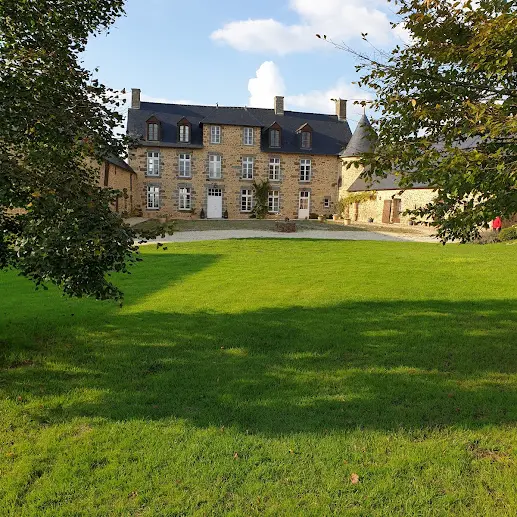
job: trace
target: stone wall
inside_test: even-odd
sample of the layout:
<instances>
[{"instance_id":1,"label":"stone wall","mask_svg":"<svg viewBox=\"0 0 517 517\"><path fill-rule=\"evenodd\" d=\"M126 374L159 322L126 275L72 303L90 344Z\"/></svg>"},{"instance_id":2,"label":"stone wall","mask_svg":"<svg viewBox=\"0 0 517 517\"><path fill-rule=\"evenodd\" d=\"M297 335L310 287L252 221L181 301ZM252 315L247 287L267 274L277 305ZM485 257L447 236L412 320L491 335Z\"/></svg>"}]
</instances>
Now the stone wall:
<instances>
[{"instance_id":1,"label":"stone wall","mask_svg":"<svg viewBox=\"0 0 517 517\"><path fill-rule=\"evenodd\" d=\"M134 195L133 190L136 183L136 175L129 171L106 161L100 166L99 181L100 186L106 186L113 189L120 190L122 193L116 202L112 204L113 210L120 212L127 212L128 214L132 211ZM106 173L107 175L107 183L106 180Z\"/></svg>"},{"instance_id":2,"label":"stone wall","mask_svg":"<svg viewBox=\"0 0 517 517\"><path fill-rule=\"evenodd\" d=\"M400 200L399 209L399 214L400 224L408 224L411 217L403 214L405 210L418 208L423 206L432 201L435 195L434 191L430 189L411 189L400 193L400 190L389 190L377 191L374 197L371 201L364 201L360 203L350 205L349 210L349 215L352 221L367 222L370 217L377 223L381 223L383 218L383 212L386 200L392 201L396 199ZM390 222L394 222L396 215L392 210Z\"/></svg>"},{"instance_id":3,"label":"stone wall","mask_svg":"<svg viewBox=\"0 0 517 517\"><path fill-rule=\"evenodd\" d=\"M311 201L310 212L318 214L331 214L336 210L338 193L337 185L340 166L340 161L337 156L278 153L266 153L261 151L261 128L254 128L254 145L244 145L243 140L243 128L236 126L221 126L221 144L210 144L210 126L205 124L203 139L205 143L204 148L178 148L162 146L140 147L131 151L129 162L137 174L137 183L134 206L142 209L144 217L157 217L167 214L175 218L198 218L202 207L207 213L207 194L209 188L221 188L223 193L223 213L226 209L230 219L247 219L251 214L241 211L241 189L252 189L253 180L260 182L269 178L269 158L280 158L280 177L278 181L270 180L271 189L280 192L280 213L267 216L274 219L298 218L299 191L306 190L311 191ZM151 151L160 151L160 176L147 177L147 153ZM160 207L157 211L147 209L147 188L150 185L160 186ZM191 189L193 214L179 209L179 190L182 186ZM209 175L209 158L213 153L222 157L222 178L212 180ZM179 177L179 155L186 153L192 155L191 178ZM310 182L300 182L300 159L312 159L312 173ZM254 161L253 179L242 179L242 157L252 157ZM330 206L325 208L325 199L329 200Z\"/></svg>"}]
</instances>

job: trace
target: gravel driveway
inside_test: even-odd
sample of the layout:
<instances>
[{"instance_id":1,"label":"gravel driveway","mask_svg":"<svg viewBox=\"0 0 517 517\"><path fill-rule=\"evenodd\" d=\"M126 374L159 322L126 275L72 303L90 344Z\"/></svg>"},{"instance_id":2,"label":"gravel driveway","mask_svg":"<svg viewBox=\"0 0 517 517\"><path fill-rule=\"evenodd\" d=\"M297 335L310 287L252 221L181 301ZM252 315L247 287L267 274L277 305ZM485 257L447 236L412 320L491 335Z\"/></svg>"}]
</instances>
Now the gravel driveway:
<instances>
[{"instance_id":1,"label":"gravel driveway","mask_svg":"<svg viewBox=\"0 0 517 517\"><path fill-rule=\"evenodd\" d=\"M321 230L299 231L295 233L286 233L258 230L210 230L206 231L185 231L176 233L173 235L168 235L164 238L156 239L148 242L148 244L159 242L183 242L206 241L253 238L308 239L345 240L381 241L404 242L419 242L438 243L436 239L425 235L411 234L397 235L381 232L360 231L340 232L336 232Z\"/></svg>"}]
</instances>

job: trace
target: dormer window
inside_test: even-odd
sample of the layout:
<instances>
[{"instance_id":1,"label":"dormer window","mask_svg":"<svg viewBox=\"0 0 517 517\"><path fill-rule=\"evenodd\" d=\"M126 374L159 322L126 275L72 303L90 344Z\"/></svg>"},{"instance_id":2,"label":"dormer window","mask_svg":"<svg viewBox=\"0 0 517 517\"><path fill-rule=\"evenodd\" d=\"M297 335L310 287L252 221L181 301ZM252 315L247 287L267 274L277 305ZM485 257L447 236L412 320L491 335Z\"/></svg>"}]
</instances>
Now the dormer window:
<instances>
[{"instance_id":1,"label":"dormer window","mask_svg":"<svg viewBox=\"0 0 517 517\"><path fill-rule=\"evenodd\" d=\"M282 143L282 129L280 125L276 122L275 122L267 129L269 141L269 147L274 148L280 148Z\"/></svg>"},{"instance_id":2,"label":"dormer window","mask_svg":"<svg viewBox=\"0 0 517 517\"><path fill-rule=\"evenodd\" d=\"M178 124L178 139L180 143L190 143L191 139L191 124L189 123L187 119L183 118Z\"/></svg>"},{"instance_id":3,"label":"dormer window","mask_svg":"<svg viewBox=\"0 0 517 517\"><path fill-rule=\"evenodd\" d=\"M159 123L155 121L152 121L147 123L147 140L150 141L159 141Z\"/></svg>"},{"instance_id":4,"label":"dormer window","mask_svg":"<svg viewBox=\"0 0 517 517\"><path fill-rule=\"evenodd\" d=\"M310 124L304 124L304 125L300 127L297 131L300 135L300 145L301 149L311 149L312 147L312 128L308 125Z\"/></svg>"},{"instance_id":5,"label":"dormer window","mask_svg":"<svg viewBox=\"0 0 517 517\"><path fill-rule=\"evenodd\" d=\"M312 136L311 132L307 131L305 131L301 133L301 148L304 149L310 149L312 146Z\"/></svg>"},{"instance_id":6,"label":"dormer window","mask_svg":"<svg viewBox=\"0 0 517 517\"><path fill-rule=\"evenodd\" d=\"M271 129L270 132L270 147L280 147L280 130L276 129Z\"/></svg>"}]
</instances>

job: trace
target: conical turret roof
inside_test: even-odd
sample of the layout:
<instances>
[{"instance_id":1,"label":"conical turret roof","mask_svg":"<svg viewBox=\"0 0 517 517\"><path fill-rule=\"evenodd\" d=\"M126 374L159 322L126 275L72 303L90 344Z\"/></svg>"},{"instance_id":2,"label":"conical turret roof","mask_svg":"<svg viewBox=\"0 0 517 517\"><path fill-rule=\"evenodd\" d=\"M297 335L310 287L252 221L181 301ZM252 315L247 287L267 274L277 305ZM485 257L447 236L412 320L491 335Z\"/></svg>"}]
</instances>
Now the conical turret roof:
<instances>
[{"instance_id":1,"label":"conical turret roof","mask_svg":"<svg viewBox=\"0 0 517 517\"><path fill-rule=\"evenodd\" d=\"M340 156L343 157L356 157L362 155L360 154L371 152L375 143L375 139L371 125L366 115L363 115L359 121L357 126L347 146Z\"/></svg>"}]
</instances>

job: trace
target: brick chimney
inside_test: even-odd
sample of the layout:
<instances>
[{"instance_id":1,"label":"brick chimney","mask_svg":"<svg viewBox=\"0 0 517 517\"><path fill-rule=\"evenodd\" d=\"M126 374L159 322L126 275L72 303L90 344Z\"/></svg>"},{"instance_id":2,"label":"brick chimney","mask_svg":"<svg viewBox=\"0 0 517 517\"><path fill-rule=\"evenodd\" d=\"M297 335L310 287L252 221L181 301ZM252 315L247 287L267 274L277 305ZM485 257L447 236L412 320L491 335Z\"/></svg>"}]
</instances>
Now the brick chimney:
<instances>
[{"instance_id":1,"label":"brick chimney","mask_svg":"<svg viewBox=\"0 0 517 517\"><path fill-rule=\"evenodd\" d=\"M139 89L133 88L132 91L131 104L131 108L134 109L140 109L140 100L141 90Z\"/></svg>"},{"instance_id":2,"label":"brick chimney","mask_svg":"<svg viewBox=\"0 0 517 517\"><path fill-rule=\"evenodd\" d=\"M274 110L276 115L284 115L284 97L282 96L275 96L274 99Z\"/></svg>"},{"instance_id":3,"label":"brick chimney","mask_svg":"<svg viewBox=\"0 0 517 517\"><path fill-rule=\"evenodd\" d=\"M335 100L336 114L340 122L341 121L346 121L347 119L347 100L344 100L340 98Z\"/></svg>"}]
</instances>

